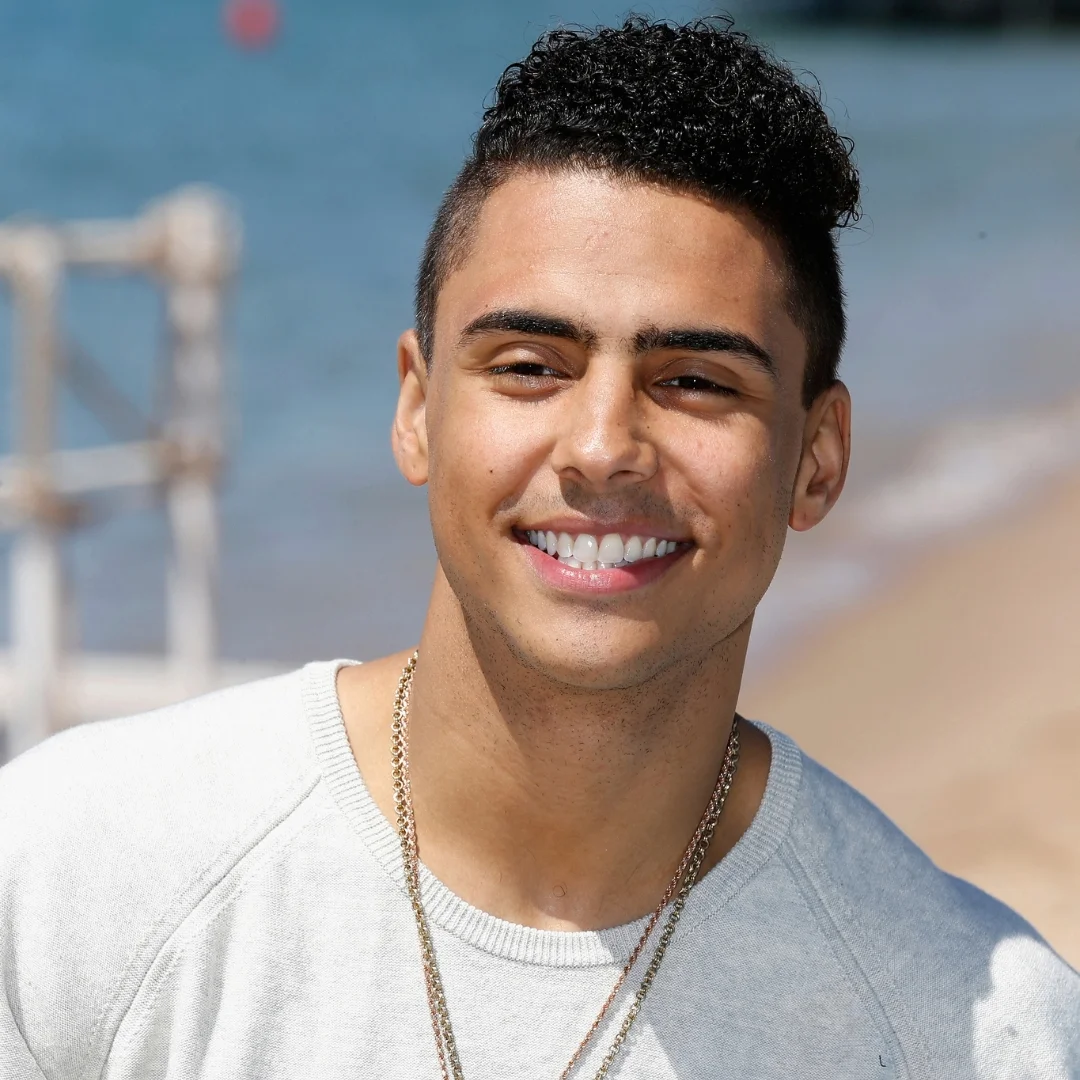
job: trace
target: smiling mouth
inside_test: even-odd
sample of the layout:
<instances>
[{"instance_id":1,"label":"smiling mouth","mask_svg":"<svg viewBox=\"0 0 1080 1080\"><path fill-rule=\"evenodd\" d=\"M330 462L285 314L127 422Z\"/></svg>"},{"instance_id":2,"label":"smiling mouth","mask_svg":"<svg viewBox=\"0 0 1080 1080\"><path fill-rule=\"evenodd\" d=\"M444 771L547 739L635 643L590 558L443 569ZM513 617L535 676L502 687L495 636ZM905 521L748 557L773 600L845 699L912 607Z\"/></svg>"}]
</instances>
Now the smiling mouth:
<instances>
[{"instance_id":1,"label":"smiling mouth","mask_svg":"<svg viewBox=\"0 0 1080 1080\"><path fill-rule=\"evenodd\" d=\"M563 565L573 569L596 570L624 568L643 561L664 557L678 551L686 551L694 546L691 542L636 535L625 537L617 533L598 536L588 533L572 534L547 530L514 531L518 539L537 548Z\"/></svg>"}]
</instances>

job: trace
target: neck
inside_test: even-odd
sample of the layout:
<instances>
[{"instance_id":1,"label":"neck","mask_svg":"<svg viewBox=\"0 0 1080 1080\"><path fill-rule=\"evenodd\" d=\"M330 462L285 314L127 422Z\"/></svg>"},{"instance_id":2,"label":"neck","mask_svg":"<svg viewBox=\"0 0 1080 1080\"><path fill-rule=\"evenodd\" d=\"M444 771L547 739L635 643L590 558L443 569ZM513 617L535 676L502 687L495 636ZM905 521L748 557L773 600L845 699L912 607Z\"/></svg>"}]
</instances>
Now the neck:
<instances>
[{"instance_id":1,"label":"neck","mask_svg":"<svg viewBox=\"0 0 1080 1080\"><path fill-rule=\"evenodd\" d=\"M503 643L468 627L455 597L440 574L422 639L408 707L410 776L421 858L438 878L473 905L516 923L554 929L598 928L627 922L654 908L676 868L713 792L733 720L749 626L703 655L682 659L630 689L597 690L568 687L527 666ZM745 830L759 802L768 766L767 739L743 724L741 765L701 874L706 873ZM385 754L374 753L368 766L358 752L358 760L384 813L393 806L388 783L372 782L372 770L386 772Z\"/></svg>"}]
</instances>

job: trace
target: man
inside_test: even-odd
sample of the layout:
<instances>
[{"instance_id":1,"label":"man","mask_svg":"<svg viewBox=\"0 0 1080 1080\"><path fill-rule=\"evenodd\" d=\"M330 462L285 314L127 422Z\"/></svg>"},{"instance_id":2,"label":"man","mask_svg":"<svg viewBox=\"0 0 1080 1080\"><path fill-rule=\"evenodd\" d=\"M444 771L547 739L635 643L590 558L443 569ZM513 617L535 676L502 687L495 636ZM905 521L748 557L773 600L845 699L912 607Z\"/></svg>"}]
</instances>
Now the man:
<instances>
[{"instance_id":1,"label":"man","mask_svg":"<svg viewBox=\"0 0 1080 1080\"><path fill-rule=\"evenodd\" d=\"M68 731L15 761L0 774L0 1073L6 1078L566 1077L1053 1078L1080 1076L1080 980L1015 913L935 867L868 803L772 729L735 716L752 616L775 571L787 528L810 529L840 496L849 459L849 394L835 376L845 325L834 232L857 215L857 172L814 95L745 38L714 22L674 27L635 18L619 29L550 33L503 75L470 157L441 207L420 268L416 328L401 337L393 450L408 482L427 485L439 568L417 655L329 662L145 716Z\"/></svg>"}]
</instances>

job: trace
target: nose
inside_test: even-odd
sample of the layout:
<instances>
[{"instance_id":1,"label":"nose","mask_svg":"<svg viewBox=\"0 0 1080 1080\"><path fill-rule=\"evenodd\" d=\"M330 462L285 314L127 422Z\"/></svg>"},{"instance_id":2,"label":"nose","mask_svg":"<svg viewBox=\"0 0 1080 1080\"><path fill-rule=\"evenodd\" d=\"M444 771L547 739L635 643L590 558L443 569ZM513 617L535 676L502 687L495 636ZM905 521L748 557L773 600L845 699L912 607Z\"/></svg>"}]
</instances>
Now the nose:
<instances>
[{"instance_id":1,"label":"nose","mask_svg":"<svg viewBox=\"0 0 1080 1080\"><path fill-rule=\"evenodd\" d=\"M595 490L612 490L644 481L653 476L658 468L658 454L650 436L643 408L645 403L635 384L633 367L622 359L605 362L596 357L586 373L562 399L558 434L551 456L551 466L560 477L589 485Z\"/></svg>"}]
</instances>

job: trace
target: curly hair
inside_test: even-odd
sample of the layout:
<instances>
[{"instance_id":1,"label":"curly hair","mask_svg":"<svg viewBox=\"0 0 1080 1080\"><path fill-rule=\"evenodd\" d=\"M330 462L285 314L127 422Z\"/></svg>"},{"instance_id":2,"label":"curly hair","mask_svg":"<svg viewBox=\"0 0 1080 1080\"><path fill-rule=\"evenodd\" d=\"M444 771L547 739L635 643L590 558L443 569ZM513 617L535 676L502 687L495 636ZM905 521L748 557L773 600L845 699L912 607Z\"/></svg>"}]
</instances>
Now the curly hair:
<instances>
[{"instance_id":1,"label":"curly hair","mask_svg":"<svg viewBox=\"0 0 1080 1080\"><path fill-rule=\"evenodd\" d=\"M416 323L422 354L431 363L436 305L441 285L467 255L472 226L486 197L513 174L523 170L553 172L569 168L595 169L619 179L655 183L749 210L776 239L784 253L789 311L808 342L802 398L805 406L835 381L845 335L844 299L835 233L859 217L859 183L851 141L835 131L821 103L820 95L724 19L706 19L679 26L634 15L619 28L559 29L543 34L526 58L504 70L474 140L473 151L442 201L423 253L416 289Z\"/></svg>"}]
</instances>

